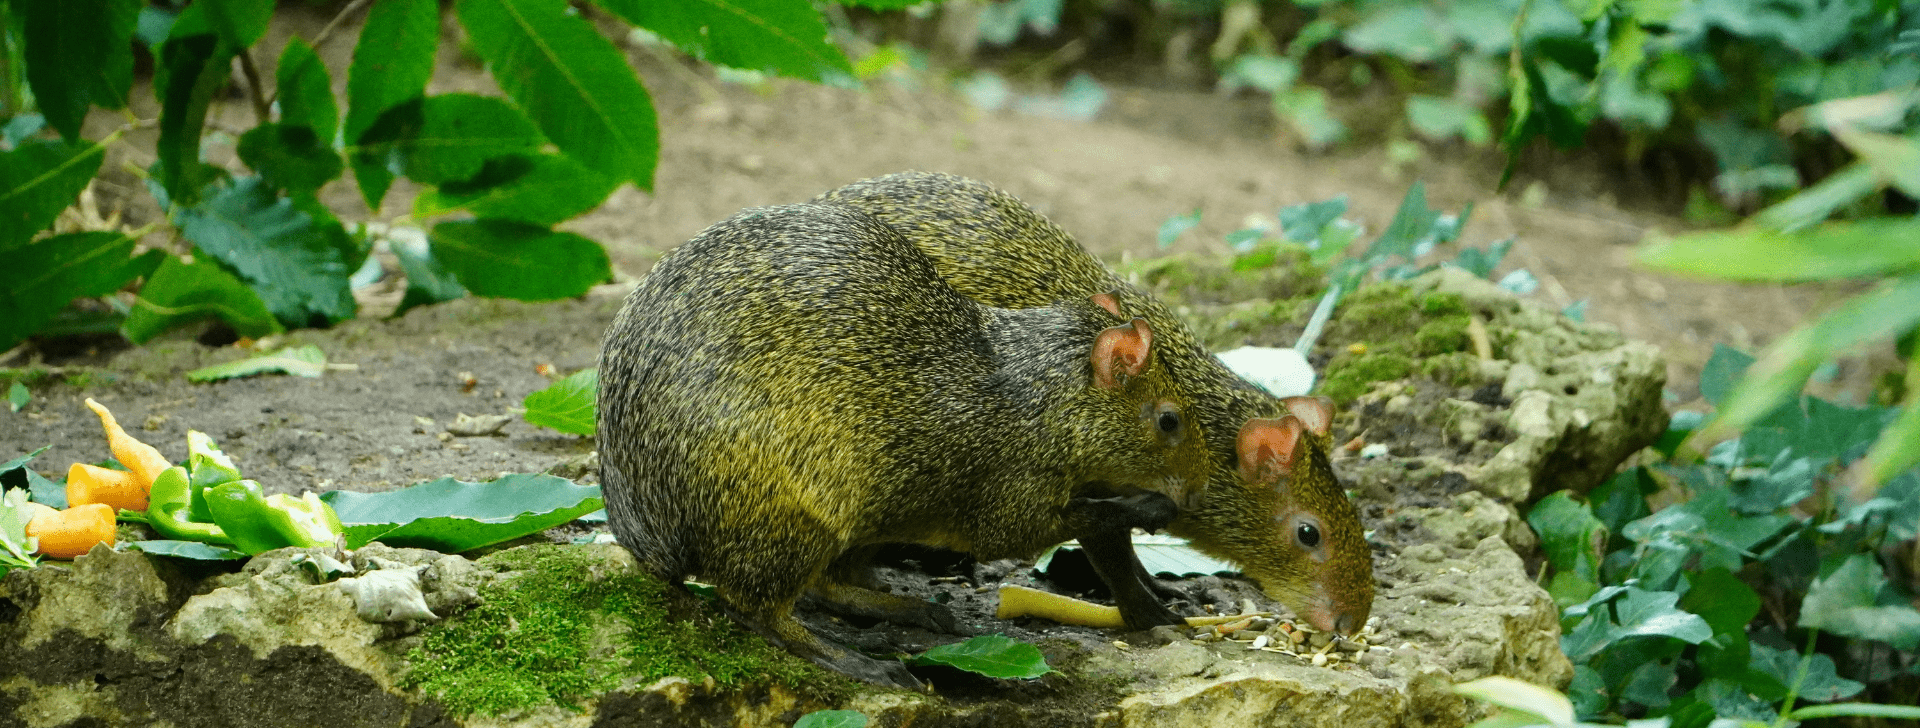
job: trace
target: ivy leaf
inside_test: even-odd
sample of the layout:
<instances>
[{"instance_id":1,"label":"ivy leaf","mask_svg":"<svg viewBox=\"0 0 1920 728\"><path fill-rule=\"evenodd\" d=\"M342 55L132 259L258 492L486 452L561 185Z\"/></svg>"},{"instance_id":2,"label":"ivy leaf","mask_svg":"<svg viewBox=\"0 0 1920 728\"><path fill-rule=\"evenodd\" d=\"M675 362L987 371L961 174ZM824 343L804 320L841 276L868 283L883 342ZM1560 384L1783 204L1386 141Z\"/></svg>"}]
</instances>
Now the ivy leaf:
<instances>
[{"instance_id":1,"label":"ivy leaf","mask_svg":"<svg viewBox=\"0 0 1920 728\"><path fill-rule=\"evenodd\" d=\"M1167 219L1160 227L1157 236L1158 244L1161 249L1165 249L1169 247L1182 235L1198 225L1201 220L1202 212L1198 207L1188 213L1175 215Z\"/></svg>"},{"instance_id":2,"label":"ivy leaf","mask_svg":"<svg viewBox=\"0 0 1920 728\"><path fill-rule=\"evenodd\" d=\"M427 217L465 209L477 217L518 221L541 226L552 225L586 212L600 205L622 181L586 168L568 157L550 154L504 156L488 159L473 179L446 183L415 197L415 217Z\"/></svg>"},{"instance_id":3,"label":"ivy leaf","mask_svg":"<svg viewBox=\"0 0 1920 728\"><path fill-rule=\"evenodd\" d=\"M308 127L323 145L331 146L339 126L339 110L331 89L331 80L327 69L310 45L297 36L290 38L278 61L276 72L277 105L280 111L280 123L292 126Z\"/></svg>"},{"instance_id":4,"label":"ivy leaf","mask_svg":"<svg viewBox=\"0 0 1920 728\"><path fill-rule=\"evenodd\" d=\"M471 36L473 49L487 61L500 87L531 117L540 130L565 153L587 166L650 191L657 158L658 135L654 111L648 96L623 54L581 17L570 14L565 0L465 0L456 6L461 22Z\"/></svg>"},{"instance_id":5,"label":"ivy leaf","mask_svg":"<svg viewBox=\"0 0 1920 728\"><path fill-rule=\"evenodd\" d=\"M24 42L25 74L37 106L46 119L68 142L79 142L81 125L91 105L112 109L125 107L132 80L133 58L131 43L136 19L142 3L137 0L61 0L57 2L25 2L15 7L24 14L24 25L19 40Z\"/></svg>"},{"instance_id":6,"label":"ivy leaf","mask_svg":"<svg viewBox=\"0 0 1920 728\"><path fill-rule=\"evenodd\" d=\"M39 330L71 301L77 298L103 296L114 292L134 278L151 272L165 254L156 250L137 257L131 257L135 241L124 234L99 231L61 234L40 239L6 251L7 265L19 273L4 287L0 287L0 349L9 348Z\"/></svg>"},{"instance_id":7,"label":"ivy leaf","mask_svg":"<svg viewBox=\"0 0 1920 728\"><path fill-rule=\"evenodd\" d=\"M218 192L202 204L181 210L176 217L183 234L200 250L219 261L248 285L283 324L292 327L312 325L315 321L331 323L351 318L357 309L347 281L351 272L338 241L344 234L337 221L318 222L309 213L296 209L291 201L278 197L264 179L246 178Z\"/></svg>"},{"instance_id":8,"label":"ivy leaf","mask_svg":"<svg viewBox=\"0 0 1920 728\"><path fill-rule=\"evenodd\" d=\"M808 713L794 723L792 728L866 728L870 720L865 714L854 710L822 710Z\"/></svg>"},{"instance_id":9,"label":"ivy leaf","mask_svg":"<svg viewBox=\"0 0 1920 728\"><path fill-rule=\"evenodd\" d=\"M372 5L353 53L348 75L348 106L344 126L344 140L350 147L368 143L368 135L391 110L422 97L433 70L440 32L439 5L435 0L383 0ZM355 176L368 207L377 211L393 177L382 160L370 159L356 152L353 156ZM399 138L391 133L386 139Z\"/></svg>"},{"instance_id":10,"label":"ivy leaf","mask_svg":"<svg viewBox=\"0 0 1920 728\"><path fill-rule=\"evenodd\" d=\"M1888 581L1879 563L1869 554L1854 554L1846 559L1841 566L1825 578L1816 579L1808 591L1801 606L1800 626L1820 629L1846 637L1886 642L1898 649L1911 650L1920 645L1920 611L1907 604L1890 599L1883 601L1880 594L1888 590Z\"/></svg>"},{"instance_id":11,"label":"ivy leaf","mask_svg":"<svg viewBox=\"0 0 1920 728\"><path fill-rule=\"evenodd\" d=\"M607 254L599 244L581 236L517 222L485 219L440 223L433 228L430 237L434 257L474 295L534 301L554 300L579 295L612 276Z\"/></svg>"},{"instance_id":12,"label":"ivy leaf","mask_svg":"<svg viewBox=\"0 0 1920 728\"><path fill-rule=\"evenodd\" d=\"M1702 617L1675 608L1679 595L1673 592L1656 592L1630 588L1622 599L1615 603L1616 616L1619 626L1614 635L1615 639L1642 636L1667 636L1692 644L1704 641L1712 636L1712 629Z\"/></svg>"},{"instance_id":13,"label":"ivy leaf","mask_svg":"<svg viewBox=\"0 0 1920 728\"><path fill-rule=\"evenodd\" d=\"M80 145L47 140L30 140L8 152L0 153L0 209L6 212L0 215L0 251L7 251L26 242L36 233L48 227L61 211L72 204L98 171L104 158L104 148L97 145Z\"/></svg>"},{"instance_id":14,"label":"ivy leaf","mask_svg":"<svg viewBox=\"0 0 1920 728\"><path fill-rule=\"evenodd\" d=\"M292 192L312 192L339 175L344 166L339 154L308 126L277 123L266 123L249 130L240 137L236 151L243 161L274 185Z\"/></svg>"},{"instance_id":15,"label":"ivy leaf","mask_svg":"<svg viewBox=\"0 0 1920 728\"><path fill-rule=\"evenodd\" d=\"M1708 402L1717 406L1754 361L1752 356L1723 344L1715 344L1713 352L1701 373L1699 387L1702 395Z\"/></svg>"},{"instance_id":16,"label":"ivy leaf","mask_svg":"<svg viewBox=\"0 0 1920 728\"><path fill-rule=\"evenodd\" d=\"M310 378L323 376L326 366L326 357L318 347L312 344L296 347L286 347L271 353L188 371L186 376L192 383L251 376L275 372Z\"/></svg>"},{"instance_id":17,"label":"ivy leaf","mask_svg":"<svg viewBox=\"0 0 1920 728\"><path fill-rule=\"evenodd\" d=\"M595 435L595 412L598 382L597 369L589 368L577 372L525 397L522 404L526 408L525 419L529 424L546 427L566 433L588 436Z\"/></svg>"},{"instance_id":18,"label":"ivy leaf","mask_svg":"<svg viewBox=\"0 0 1920 728\"><path fill-rule=\"evenodd\" d=\"M1802 656L1791 651L1777 649L1757 644L1752 646L1754 664L1761 670L1784 685L1790 685L1799 679L1798 698L1815 702L1831 702L1857 695L1866 688L1862 683L1840 677L1837 673L1836 664L1830 656L1816 652L1805 658L1806 670L1804 678L1800 676Z\"/></svg>"},{"instance_id":19,"label":"ivy leaf","mask_svg":"<svg viewBox=\"0 0 1920 728\"><path fill-rule=\"evenodd\" d=\"M994 634L974 637L962 642L933 648L909 660L914 665L944 665L966 671L997 678L1036 678L1052 672L1039 650L1031 644L1020 642L1001 634Z\"/></svg>"},{"instance_id":20,"label":"ivy leaf","mask_svg":"<svg viewBox=\"0 0 1920 728\"><path fill-rule=\"evenodd\" d=\"M124 548L151 554L192 560L217 561L244 560L250 558L245 552L221 546L200 542L157 539L127 542Z\"/></svg>"},{"instance_id":21,"label":"ivy leaf","mask_svg":"<svg viewBox=\"0 0 1920 728\"><path fill-rule=\"evenodd\" d=\"M1299 243L1311 243L1319 239L1324 228L1340 218L1348 210L1349 200L1346 194L1323 201L1296 205L1283 208L1278 212L1278 219L1285 238Z\"/></svg>"},{"instance_id":22,"label":"ivy leaf","mask_svg":"<svg viewBox=\"0 0 1920 728\"><path fill-rule=\"evenodd\" d=\"M463 482L448 477L378 494L336 490L321 494L320 499L332 506L346 527L347 548L356 548L375 540L392 546L429 548L448 553L459 553L531 534L566 523L603 506L599 486L581 486L556 476L520 473L481 483Z\"/></svg>"},{"instance_id":23,"label":"ivy leaf","mask_svg":"<svg viewBox=\"0 0 1920 728\"><path fill-rule=\"evenodd\" d=\"M1744 635L1745 627L1758 614L1761 607L1760 597L1750 586L1737 578L1725 567L1702 572L1689 572L1683 575L1690 588L1679 604L1680 608L1697 615L1706 621L1716 635L1738 634Z\"/></svg>"},{"instance_id":24,"label":"ivy leaf","mask_svg":"<svg viewBox=\"0 0 1920 728\"><path fill-rule=\"evenodd\" d=\"M141 288L132 309L121 327L122 334L135 344L143 343L173 326L214 316L223 320L242 336L257 338L281 331L281 327L259 296L209 258L201 257L188 264L177 256L165 255L160 265Z\"/></svg>"},{"instance_id":25,"label":"ivy leaf","mask_svg":"<svg viewBox=\"0 0 1920 728\"><path fill-rule=\"evenodd\" d=\"M1549 560L1557 572L1572 574L1589 583L1599 583L1598 565L1604 557L1608 534L1607 528L1585 505L1574 500L1570 491L1560 491L1541 499L1528 514L1527 523L1538 533Z\"/></svg>"},{"instance_id":26,"label":"ivy leaf","mask_svg":"<svg viewBox=\"0 0 1920 728\"><path fill-rule=\"evenodd\" d=\"M691 55L717 65L770 72L803 80L822 81L831 73L847 76L853 72L845 55L829 42L825 19L809 0L694 0L662 3L655 0L595 0L596 4L635 25L653 32Z\"/></svg>"}]
</instances>

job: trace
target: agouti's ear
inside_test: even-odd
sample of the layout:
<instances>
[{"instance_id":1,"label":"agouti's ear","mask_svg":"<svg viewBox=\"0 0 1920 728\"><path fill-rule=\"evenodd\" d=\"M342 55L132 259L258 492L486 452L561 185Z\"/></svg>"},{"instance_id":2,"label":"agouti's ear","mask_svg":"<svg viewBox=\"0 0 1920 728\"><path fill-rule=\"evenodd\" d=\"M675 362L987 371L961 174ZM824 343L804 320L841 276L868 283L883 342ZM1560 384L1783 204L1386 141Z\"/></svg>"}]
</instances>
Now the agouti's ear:
<instances>
[{"instance_id":1,"label":"agouti's ear","mask_svg":"<svg viewBox=\"0 0 1920 728\"><path fill-rule=\"evenodd\" d=\"M1284 415L1276 419L1251 419L1243 425L1236 440L1240 474L1247 483L1260 483L1289 475L1302 455L1306 425L1294 415Z\"/></svg>"},{"instance_id":2,"label":"agouti's ear","mask_svg":"<svg viewBox=\"0 0 1920 728\"><path fill-rule=\"evenodd\" d=\"M1092 360L1095 386L1110 389L1123 387L1127 377L1137 376L1145 370L1151 350L1152 332L1146 321L1141 318L1134 318L1130 325L1116 326L1102 330L1098 336L1092 351Z\"/></svg>"},{"instance_id":3,"label":"agouti's ear","mask_svg":"<svg viewBox=\"0 0 1920 728\"><path fill-rule=\"evenodd\" d=\"M1113 314L1116 318L1126 318L1120 311L1119 305L1117 299L1117 291L1112 292L1095 294L1090 296L1090 300L1097 305Z\"/></svg>"},{"instance_id":4,"label":"agouti's ear","mask_svg":"<svg viewBox=\"0 0 1920 728\"><path fill-rule=\"evenodd\" d=\"M1301 420L1307 430L1322 436L1328 436L1333 415L1333 401L1326 397L1294 396L1285 398L1282 401L1290 413Z\"/></svg>"}]
</instances>

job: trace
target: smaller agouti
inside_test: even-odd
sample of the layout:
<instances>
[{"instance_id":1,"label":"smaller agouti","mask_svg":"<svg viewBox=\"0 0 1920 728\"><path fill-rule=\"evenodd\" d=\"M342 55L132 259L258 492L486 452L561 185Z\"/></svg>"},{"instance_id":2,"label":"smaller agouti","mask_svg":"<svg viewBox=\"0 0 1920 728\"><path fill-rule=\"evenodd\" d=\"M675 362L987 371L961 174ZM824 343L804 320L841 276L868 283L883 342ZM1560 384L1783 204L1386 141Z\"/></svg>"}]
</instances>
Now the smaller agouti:
<instances>
[{"instance_id":1,"label":"smaller agouti","mask_svg":"<svg viewBox=\"0 0 1920 728\"><path fill-rule=\"evenodd\" d=\"M895 229L932 259L942 277L961 293L988 305L1017 308L1113 290L1124 314L1145 317L1156 334L1156 347L1174 387L1187 397L1193 417L1207 432L1216 468L1204 486L1173 494L1181 505L1180 516L1167 527L1206 553L1235 562L1272 597L1282 601L1319 629L1352 634L1366 622L1374 596L1371 555L1356 508L1345 495L1329 459L1332 402L1307 396L1279 400L1231 372L1198 341L1165 304L1111 272L1063 229L1015 197L986 183L948 174L907 171L856 182L820 195L814 202L854 207ZM1105 532L1079 539L1110 587L1129 628L1138 629L1180 621L1154 594L1167 592L1141 567L1124 532Z\"/></svg>"},{"instance_id":2,"label":"smaller agouti","mask_svg":"<svg viewBox=\"0 0 1920 728\"><path fill-rule=\"evenodd\" d=\"M1187 401L1169 384L1151 323L1121 318L1112 295L1077 296L1021 310L992 308L959 294L938 275L931 260L891 228L850 207L807 204L746 210L706 230L663 257L626 301L603 342L598 396L600 475L612 530L643 566L673 585L692 575L714 584L724 606L743 625L821 666L873 682L918 686L901 663L864 657L813 635L790 614L795 600L808 590L844 611L953 631L954 619L944 606L865 589L840 578L835 558L883 542L919 543L971 553L982 560L1025 556L1078 535L1163 526L1175 513L1164 492L1181 492L1213 471L1204 431L1186 417Z\"/></svg>"}]
</instances>

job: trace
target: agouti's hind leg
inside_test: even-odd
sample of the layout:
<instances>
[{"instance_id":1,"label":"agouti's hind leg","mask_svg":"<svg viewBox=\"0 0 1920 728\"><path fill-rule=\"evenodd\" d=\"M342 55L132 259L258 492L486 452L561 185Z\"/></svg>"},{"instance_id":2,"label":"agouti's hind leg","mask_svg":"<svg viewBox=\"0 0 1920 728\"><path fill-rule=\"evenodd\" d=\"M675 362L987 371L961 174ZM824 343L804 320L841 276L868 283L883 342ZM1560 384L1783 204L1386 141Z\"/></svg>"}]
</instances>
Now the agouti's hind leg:
<instances>
[{"instance_id":1,"label":"agouti's hind leg","mask_svg":"<svg viewBox=\"0 0 1920 728\"><path fill-rule=\"evenodd\" d=\"M923 683L911 674L903 663L893 660L879 660L862 655L820 638L795 619L790 604L749 614L730 608L726 609L735 620L774 644L822 667L866 682L915 690L925 689Z\"/></svg>"},{"instance_id":2,"label":"agouti's hind leg","mask_svg":"<svg viewBox=\"0 0 1920 728\"><path fill-rule=\"evenodd\" d=\"M947 606L913 598L892 594L830 580L824 580L813 589L813 594L822 601L822 606L844 615L884 620L897 624L915 625L936 632L965 635L972 633L961 625Z\"/></svg>"}]
</instances>

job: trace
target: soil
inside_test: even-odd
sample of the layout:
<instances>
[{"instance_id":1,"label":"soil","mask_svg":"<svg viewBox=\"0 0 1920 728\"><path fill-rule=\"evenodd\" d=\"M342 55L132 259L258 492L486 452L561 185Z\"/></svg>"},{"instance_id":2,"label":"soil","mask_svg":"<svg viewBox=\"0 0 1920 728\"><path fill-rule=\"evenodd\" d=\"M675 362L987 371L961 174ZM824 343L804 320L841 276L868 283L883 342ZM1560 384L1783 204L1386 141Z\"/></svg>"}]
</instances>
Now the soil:
<instances>
[{"instance_id":1,"label":"soil","mask_svg":"<svg viewBox=\"0 0 1920 728\"><path fill-rule=\"evenodd\" d=\"M1261 99L1225 97L1201 90L1109 81L1111 102L1093 122L1077 122L973 109L930 73L910 82L878 81L865 93L780 80L754 88L722 82L700 64L638 48L631 53L660 114L661 160L653 192L621 188L599 209L562 226L605 244L621 281L640 275L660 253L743 207L798 202L853 180L908 169L947 171L997 183L1053 218L1095 253L1113 260L1161 255L1154 236L1166 218L1200 208L1204 221L1172 246L1170 252L1227 252L1222 236L1251 216L1271 217L1283 206L1347 195L1353 218L1381 231L1413 181L1424 181L1431 205L1446 210L1475 205L1463 242L1477 246L1511 236L1517 241L1500 272L1525 266L1543 282L1537 297L1556 309L1586 299L1588 320L1607 322L1668 352L1674 403L1696 399L1696 375L1715 342L1753 350L1836 298L1835 291L1700 283L1642 271L1631 265L1637 245L1652 231L1681 231L1687 224L1650 207L1628 207L1604 173L1547 163L1522 172L1507 194L1493 190L1502 160L1492 150L1436 147L1416 163L1394 168L1379 148L1352 148L1321 155L1301 152L1276 130ZM106 339L30 344L0 358L0 366L24 368L33 399L17 414L0 414L0 459L51 445L33 464L57 479L67 464L107 458L97 421L79 402L99 398L136 434L176 461L184 460L186 429L206 431L269 493L335 489L382 490L449 475L469 481L560 468L590 452L591 442L512 420L497 436L451 437L442 431L458 414L511 414L524 396L550 383L535 367L551 365L562 374L595 364L600 337L626 288L616 282L579 299L548 304L466 299L380 319L399 299L391 284L362 290L363 317L328 330L291 332L284 343L317 343L339 367L314 380L276 375L192 385L182 372L252 352L198 343L203 329L179 330L137 349ZM896 589L924 596L943 590L968 623L984 619L992 599L976 592L974 567L948 563L930 573L954 577L930 586L927 571L887 571ZM459 52L452 16L431 91L498 93L477 62ZM155 218L154 204L132 177L111 172L96 191L103 211L121 210L134 227ZM414 191L402 182L372 219L349 181L338 181L323 196L343 220L387 219L405 213ZM1185 582L1190 611L1233 608L1259 594L1244 582L1206 577ZM312 39L333 9L291 3L282 7L261 57L270 60L289 33ZM136 131L109 155L107 169L150 164L151 130ZM212 124L236 137L255 122L247 103L230 98L216 106ZM354 22L321 49L342 95ZM812 624L849 645L868 647L859 627L814 613ZM1015 625L1016 638L1058 633L1080 639L1114 639L1105 632ZM904 630L882 635L898 648L912 649L954 639ZM151 94L137 88L134 112L143 119L156 116ZM124 119L96 114L87 133L96 138ZM210 160L237 168L230 143L209 148Z\"/></svg>"}]
</instances>

